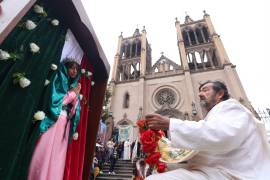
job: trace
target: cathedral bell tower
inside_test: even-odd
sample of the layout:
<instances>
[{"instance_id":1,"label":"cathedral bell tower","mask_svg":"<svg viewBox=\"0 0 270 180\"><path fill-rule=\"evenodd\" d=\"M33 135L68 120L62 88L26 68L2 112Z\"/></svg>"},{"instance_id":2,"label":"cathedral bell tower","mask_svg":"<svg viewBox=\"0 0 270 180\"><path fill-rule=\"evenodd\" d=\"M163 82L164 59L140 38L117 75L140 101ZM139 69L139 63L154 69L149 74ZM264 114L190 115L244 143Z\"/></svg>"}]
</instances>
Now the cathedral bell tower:
<instances>
[{"instance_id":1,"label":"cathedral bell tower","mask_svg":"<svg viewBox=\"0 0 270 180\"><path fill-rule=\"evenodd\" d=\"M190 15L186 15L184 23L180 25L180 23L176 18L176 23L178 46L180 54L181 59L181 63L184 69L193 72L200 71L205 71L225 66L226 65L231 65L227 54L219 36L215 31L213 26L209 15L204 11L204 16L202 20L194 21L188 16Z\"/></svg>"},{"instance_id":2,"label":"cathedral bell tower","mask_svg":"<svg viewBox=\"0 0 270 180\"><path fill-rule=\"evenodd\" d=\"M145 26L143 29L140 34L138 27L135 31L131 37L123 38L122 33L119 37L118 41L118 45L117 54L115 55L113 69L112 79L115 83L119 82L123 82L132 81L140 79L140 77L144 77L147 71L151 70L151 48L147 40Z\"/></svg>"},{"instance_id":3,"label":"cathedral bell tower","mask_svg":"<svg viewBox=\"0 0 270 180\"><path fill-rule=\"evenodd\" d=\"M186 81L186 87L189 94L188 100L190 104L197 101L197 107L199 99L196 96L196 88L196 83L204 82L207 80L220 80L224 82L227 86L229 90L232 97L239 100L243 104L251 110L253 110L252 106L251 106L234 66L230 61L219 35L216 32L213 25L211 20L210 15L204 11L203 19L195 21L188 15L186 15L184 23L182 25L176 18L175 27L176 25L178 47L180 58L181 68L184 72L184 74ZM197 82L195 83L189 83L191 82Z\"/></svg>"},{"instance_id":4,"label":"cathedral bell tower","mask_svg":"<svg viewBox=\"0 0 270 180\"><path fill-rule=\"evenodd\" d=\"M146 101L145 102L146 80L146 75L150 72L152 68L151 55L151 49L150 45L147 40L145 26L142 31L136 28L132 36L123 38L122 32L118 39L117 52L115 56L114 61L111 82L110 80L110 85L112 92L112 94L110 106L110 110L116 118L116 126L119 130L119 139L120 141L129 139L133 139L133 134L137 135L136 125L135 121L137 120L140 114L142 114L145 109Z\"/></svg>"}]
</instances>

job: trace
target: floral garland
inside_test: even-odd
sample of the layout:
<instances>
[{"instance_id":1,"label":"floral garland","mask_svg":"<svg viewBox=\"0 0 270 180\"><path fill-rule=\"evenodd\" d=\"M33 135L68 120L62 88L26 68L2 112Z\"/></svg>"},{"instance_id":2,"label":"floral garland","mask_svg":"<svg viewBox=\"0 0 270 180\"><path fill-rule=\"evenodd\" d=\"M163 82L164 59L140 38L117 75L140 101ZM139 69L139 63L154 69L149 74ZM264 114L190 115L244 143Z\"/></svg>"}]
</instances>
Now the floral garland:
<instances>
[{"instance_id":1,"label":"floral garland","mask_svg":"<svg viewBox=\"0 0 270 180\"><path fill-rule=\"evenodd\" d=\"M160 130L158 131L152 130L147 127L144 119L141 119L137 121L137 124L139 128L140 136L140 141L142 145L142 151L146 154L145 163L149 164L150 167L157 170L158 173L161 173L165 171L167 167L167 165L159 160L161 157L161 153L159 152L158 145L158 141L164 136L165 136L164 132Z\"/></svg>"}]
</instances>

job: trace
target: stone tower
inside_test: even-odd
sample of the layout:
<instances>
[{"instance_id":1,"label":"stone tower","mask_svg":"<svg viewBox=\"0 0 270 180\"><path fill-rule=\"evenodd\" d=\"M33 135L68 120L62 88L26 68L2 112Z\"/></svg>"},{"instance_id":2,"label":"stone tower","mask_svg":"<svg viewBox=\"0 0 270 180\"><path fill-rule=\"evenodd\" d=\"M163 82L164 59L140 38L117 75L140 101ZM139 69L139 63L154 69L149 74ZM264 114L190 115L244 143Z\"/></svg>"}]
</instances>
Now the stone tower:
<instances>
[{"instance_id":1,"label":"stone tower","mask_svg":"<svg viewBox=\"0 0 270 180\"><path fill-rule=\"evenodd\" d=\"M122 33L119 37L117 53L115 57L111 82L112 96L110 107L113 114L116 126L119 130L120 140L129 139L135 140L137 136L136 122L138 118L143 116L148 113L156 112L171 117L192 120L195 114L202 117L203 113L199 105L198 88L200 84L208 80L219 80L224 82L227 86L230 94L233 98L237 99L247 107L252 110L251 106L235 69L235 65L232 64L229 59L219 35L215 31L209 15L204 11L203 19L194 22L187 14L182 25L176 18L175 27L176 25L177 43L180 57L180 61L176 60L172 61L162 53L160 57L152 67L151 60L151 48L147 40L145 27L141 32L137 28L132 37L123 38Z\"/></svg>"}]
</instances>

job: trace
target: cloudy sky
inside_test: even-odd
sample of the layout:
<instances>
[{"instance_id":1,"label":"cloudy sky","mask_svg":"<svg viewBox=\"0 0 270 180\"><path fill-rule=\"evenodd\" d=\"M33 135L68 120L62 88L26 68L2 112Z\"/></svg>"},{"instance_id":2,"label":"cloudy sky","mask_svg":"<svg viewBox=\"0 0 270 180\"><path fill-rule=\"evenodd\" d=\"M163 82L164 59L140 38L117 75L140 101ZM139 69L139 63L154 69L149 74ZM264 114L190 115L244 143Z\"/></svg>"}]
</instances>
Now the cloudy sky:
<instances>
[{"instance_id":1,"label":"cloudy sky","mask_svg":"<svg viewBox=\"0 0 270 180\"><path fill-rule=\"evenodd\" d=\"M160 56L163 51L165 56L179 64L180 60L177 47L175 23L175 16L183 24L186 12L193 20L198 20L203 18L203 9L210 15L216 31L220 36L231 62L236 65L236 69L248 96L248 97L255 109L260 108L270 108L270 58L266 55L270 50L269 46L266 42L270 42L270 24L268 19L270 12L267 8L266 0L245 0L240 1L234 0L225 0L221 1L209 0L187 0L183 1L179 0L109 0L82 0L103 49L112 68L114 56L116 53L118 37L122 31L124 37L131 36L135 30L137 26L142 30L142 25L146 27L148 41L151 45L152 49L152 65Z\"/></svg>"}]
</instances>

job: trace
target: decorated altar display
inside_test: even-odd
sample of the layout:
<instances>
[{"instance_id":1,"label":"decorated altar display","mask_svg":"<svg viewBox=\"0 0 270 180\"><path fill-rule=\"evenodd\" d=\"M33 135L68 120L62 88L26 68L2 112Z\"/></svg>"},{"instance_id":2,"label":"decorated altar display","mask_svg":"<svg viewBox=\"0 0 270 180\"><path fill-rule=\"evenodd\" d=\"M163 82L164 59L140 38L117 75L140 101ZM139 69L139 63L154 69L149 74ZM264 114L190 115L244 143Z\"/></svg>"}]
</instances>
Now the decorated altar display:
<instances>
[{"instance_id":1,"label":"decorated altar display","mask_svg":"<svg viewBox=\"0 0 270 180\"><path fill-rule=\"evenodd\" d=\"M161 173L165 172L167 168L167 164L179 163L182 162L186 161L194 156L197 152L193 150L187 149L185 149L173 148L169 139L166 138L164 132L161 130L155 131L157 130L152 130L148 128L144 119L142 119L137 121L137 124L139 128L140 136L140 141L142 145L142 150L145 154L145 163L148 164L153 171L153 173Z\"/></svg>"}]
</instances>

